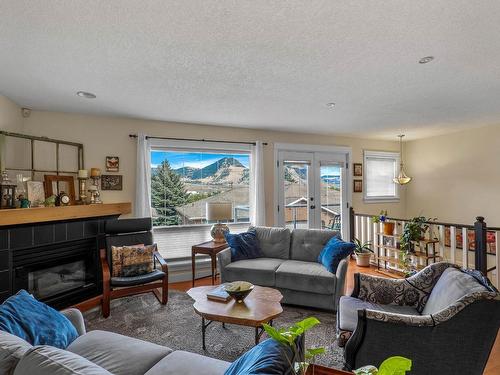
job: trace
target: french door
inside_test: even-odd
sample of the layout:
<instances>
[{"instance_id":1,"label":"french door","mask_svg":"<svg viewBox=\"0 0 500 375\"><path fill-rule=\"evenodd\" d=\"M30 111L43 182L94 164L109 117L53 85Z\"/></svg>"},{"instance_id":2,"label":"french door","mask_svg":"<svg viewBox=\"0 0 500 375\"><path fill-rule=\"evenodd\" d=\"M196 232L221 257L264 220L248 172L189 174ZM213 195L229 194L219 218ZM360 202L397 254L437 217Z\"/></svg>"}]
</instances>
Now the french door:
<instances>
[{"instance_id":1,"label":"french door","mask_svg":"<svg viewBox=\"0 0 500 375\"><path fill-rule=\"evenodd\" d=\"M276 216L278 225L289 227L290 229L301 228L329 229L341 231L343 238L348 238L348 203L347 175L348 155L344 153L335 153L323 152L278 150L277 155L277 199Z\"/></svg>"}]
</instances>

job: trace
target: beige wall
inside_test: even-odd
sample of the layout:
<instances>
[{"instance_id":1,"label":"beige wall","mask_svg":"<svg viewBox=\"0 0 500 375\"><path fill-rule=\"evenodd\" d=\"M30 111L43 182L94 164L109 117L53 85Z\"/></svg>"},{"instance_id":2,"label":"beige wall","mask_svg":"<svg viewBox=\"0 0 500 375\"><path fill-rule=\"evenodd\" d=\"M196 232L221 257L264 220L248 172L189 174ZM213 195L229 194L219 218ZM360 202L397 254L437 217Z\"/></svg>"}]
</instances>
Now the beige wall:
<instances>
[{"instance_id":1,"label":"beige wall","mask_svg":"<svg viewBox=\"0 0 500 375\"><path fill-rule=\"evenodd\" d=\"M33 111L29 118L24 119L23 130L25 134L43 136L84 143L86 168L98 167L104 170L105 155L120 156L120 172L123 176L124 187L123 191L106 191L102 193L103 200L108 202L133 201L135 189L136 149L136 142L127 135L131 133L143 132L150 135L173 137L221 139L239 141L249 141L260 140L271 143L265 149L265 188L268 225L273 223L274 178L273 158L274 158L272 142L352 146L353 162L362 162L362 149L398 151L398 143L390 141L380 141L364 139L265 131L201 125L183 124L111 117L102 117L39 111ZM404 195L403 191L401 203L379 204L364 204L360 193L353 193L353 205L356 211L367 213L378 213L382 208L387 209L391 215L400 216L405 214Z\"/></svg>"},{"instance_id":2,"label":"beige wall","mask_svg":"<svg viewBox=\"0 0 500 375\"><path fill-rule=\"evenodd\" d=\"M472 223L477 215L484 216L489 226L500 226L500 125L495 125L409 142L405 146L405 152L408 172L414 179L408 186L406 200L407 216L413 216L421 214L430 217L437 217L441 221L446 221L458 223Z\"/></svg>"},{"instance_id":3,"label":"beige wall","mask_svg":"<svg viewBox=\"0 0 500 375\"><path fill-rule=\"evenodd\" d=\"M6 97L0 95L0 130L12 132L17 132L21 131L23 122L23 118L21 114L21 108L15 103Z\"/></svg>"}]
</instances>

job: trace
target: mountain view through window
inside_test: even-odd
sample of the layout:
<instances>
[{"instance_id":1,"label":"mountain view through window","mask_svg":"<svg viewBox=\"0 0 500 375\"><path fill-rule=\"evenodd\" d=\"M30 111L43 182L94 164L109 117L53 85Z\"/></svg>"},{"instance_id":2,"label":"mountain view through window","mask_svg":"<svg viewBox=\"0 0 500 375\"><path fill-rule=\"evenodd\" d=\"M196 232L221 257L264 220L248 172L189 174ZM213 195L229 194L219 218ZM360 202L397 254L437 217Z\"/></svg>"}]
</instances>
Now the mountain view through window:
<instances>
[{"instance_id":1,"label":"mountain view through window","mask_svg":"<svg viewBox=\"0 0 500 375\"><path fill-rule=\"evenodd\" d=\"M179 151L160 151L152 150L151 155L151 188L154 225L161 226L206 224L206 203L210 201L219 202L231 202L233 206L233 222L249 222L250 155L243 153L222 153Z\"/></svg>"}]
</instances>

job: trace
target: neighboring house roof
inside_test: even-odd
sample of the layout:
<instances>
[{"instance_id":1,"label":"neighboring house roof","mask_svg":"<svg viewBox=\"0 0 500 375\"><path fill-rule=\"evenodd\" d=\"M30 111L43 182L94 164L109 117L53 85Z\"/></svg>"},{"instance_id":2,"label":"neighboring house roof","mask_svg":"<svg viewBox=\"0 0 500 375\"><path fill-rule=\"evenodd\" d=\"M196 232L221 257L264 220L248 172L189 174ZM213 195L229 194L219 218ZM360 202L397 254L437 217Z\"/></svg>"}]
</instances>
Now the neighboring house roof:
<instances>
[{"instance_id":1,"label":"neighboring house roof","mask_svg":"<svg viewBox=\"0 0 500 375\"><path fill-rule=\"evenodd\" d=\"M236 186L220 193L182 206L176 207L176 210L184 219L193 221L206 219L206 202L232 202L237 216L244 214L244 217L248 217L249 194L249 186Z\"/></svg>"}]
</instances>

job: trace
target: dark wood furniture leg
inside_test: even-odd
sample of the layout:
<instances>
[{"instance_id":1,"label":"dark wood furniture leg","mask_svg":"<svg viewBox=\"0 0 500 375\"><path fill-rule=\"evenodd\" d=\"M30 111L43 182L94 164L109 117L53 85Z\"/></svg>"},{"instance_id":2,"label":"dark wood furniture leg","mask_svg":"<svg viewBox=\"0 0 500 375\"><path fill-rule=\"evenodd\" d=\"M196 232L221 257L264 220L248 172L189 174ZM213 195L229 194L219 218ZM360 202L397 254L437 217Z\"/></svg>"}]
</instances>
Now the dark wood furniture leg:
<instances>
[{"instance_id":1,"label":"dark wood furniture leg","mask_svg":"<svg viewBox=\"0 0 500 375\"><path fill-rule=\"evenodd\" d=\"M194 287L195 283L195 254L194 249L192 249L192 253L191 257L192 263L192 287Z\"/></svg>"},{"instance_id":2,"label":"dark wood furniture leg","mask_svg":"<svg viewBox=\"0 0 500 375\"><path fill-rule=\"evenodd\" d=\"M216 266L216 254L211 254L211 271L212 281L212 285L215 285Z\"/></svg>"},{"instance_id":3,"label":"dark wood furniture leg","mask_svg":"<svg viewBox=\"0 0 500 375\"><path fill-rule=\"evenodd\" d=\"M106 254L106 249L100 249L100 256L101 264L103 275L103 294L102 298L101 303L102 314L104 318L108 318L110 314L110 301L111 297L110 286L110 271L109 267L107 263Z\"/></svg>"}]
</instances>

